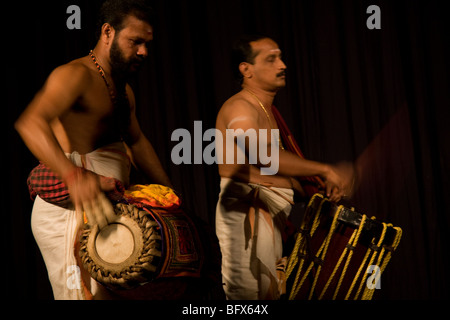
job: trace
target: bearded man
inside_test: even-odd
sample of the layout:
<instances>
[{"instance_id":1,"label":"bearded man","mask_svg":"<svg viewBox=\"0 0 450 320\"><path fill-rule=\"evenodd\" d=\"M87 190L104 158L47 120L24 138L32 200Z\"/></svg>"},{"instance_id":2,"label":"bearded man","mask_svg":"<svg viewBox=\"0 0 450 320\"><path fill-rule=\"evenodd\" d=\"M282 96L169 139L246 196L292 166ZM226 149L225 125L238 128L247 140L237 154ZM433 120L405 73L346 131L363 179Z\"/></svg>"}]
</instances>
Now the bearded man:
<instances>
[{"instance_id":1,"label":"bearded man","mask_svg":"<svg viewBox=\"0 0 450 320\"><path fill-rule=\"evenodd\" d=\"M98 41L94 49L86 56L72 61L53 70L43 86L14 125L27 146L41 163L29 177L30 189L35 198L31 221L32 230L45 262L55 299L83 299L82 287L73 280L76 263L73 249L75 237L83 212L91 225L98 224L100 228L116 219L113 209L104 192L112 190L111 177L127 186L129 178L131 161L154 183L172 187L171 183L160 162L151 144L141 131L135 112L135 97L126 80L137 71L148 54L147 45L153 40L152 9L142 1L111 0L105 2L101 8L97 33ZM47 183L46 187L38 186L41 182ZM95 296L95 288L90 289Z\"/></svg>"}]
</instances>

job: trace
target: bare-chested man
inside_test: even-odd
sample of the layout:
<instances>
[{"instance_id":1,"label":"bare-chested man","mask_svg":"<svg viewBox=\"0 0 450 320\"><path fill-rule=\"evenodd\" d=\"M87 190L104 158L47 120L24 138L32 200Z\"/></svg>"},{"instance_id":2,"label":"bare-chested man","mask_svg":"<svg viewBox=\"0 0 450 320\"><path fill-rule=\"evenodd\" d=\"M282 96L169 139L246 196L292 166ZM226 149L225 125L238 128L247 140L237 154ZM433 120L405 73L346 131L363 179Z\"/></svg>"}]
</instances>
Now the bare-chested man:
<instances>
[{"instance_id":1,"label":"bare-chested man","mask_svg":"<svg viewBox=\"0 0 450 320\"><path fill-rule=\"evenodd\" d=\"M243 131L266 129L268 134L257 135L258 140L267 139L267 151L273 143L279 148L278 161L278 172L272 175L262 174L260 169L267 165L260 161L260 146L256 155L250 155L251 150L249 143L244 145L235 142L230 151L224 143L223 154L244 152L247 160L245 164L229 163L219 164L219 173L221 177L221 188L216 214L216 232L219 239L222 255L222 272L225 292L228 299L275 299L279 297L281 289L276 270L277 263L281 263L282 253L281 231L293 203L294 192L304 193L296 177L307 176L319 176L324 180L326 193L332 201L337 201L351 192L353 178L353 168L349 165L336 166L303 159L297 155L283 148L283 142L270 132L274 129L279 129L272 109L272 104L277 91L285 85L285 73L286 67L281 57L281 51L276 42L269 38L261 36L248 36L238 41L233 51L235 66L242 80L242 90L226 101L218 113L216 127L225 138L226 130ZM254 165L247 159L251 156L257 159Z\"/></svg>"},{"instance_id":2,"label":"bare-chested man","mask_svg":"<svg viewBox=\"0 0 450 320\"><path fill-rule=\"evenodd\" d=\"M32 217L32 229L46 264L55 299L75 299L83 297L79 284L71 282L75 264L73 249L75 228L82 212L86 213L89 224L103 226L115 219L111 203L107 201L103 191L107 191L111 186L102 182L98 175L115 178L126 185L129 179L130 161L129 154L134 163L148 178L150 182L171 187L171 183L162 166L151 144L141 131L135 112L135 100L132 89L126 82L128 77L137 71L148 54L147 46L153 38L152 15L151 9L142 1L113 0L105 3L101 9L99 23L99 39L94 49L89 55L70 62L55 69L49 76L45 84L16 122L16 128L32 153L66 184L72 204L65 206L57 206L42 200L38 195L35 200Z\"/></svg>"}]
</instances>

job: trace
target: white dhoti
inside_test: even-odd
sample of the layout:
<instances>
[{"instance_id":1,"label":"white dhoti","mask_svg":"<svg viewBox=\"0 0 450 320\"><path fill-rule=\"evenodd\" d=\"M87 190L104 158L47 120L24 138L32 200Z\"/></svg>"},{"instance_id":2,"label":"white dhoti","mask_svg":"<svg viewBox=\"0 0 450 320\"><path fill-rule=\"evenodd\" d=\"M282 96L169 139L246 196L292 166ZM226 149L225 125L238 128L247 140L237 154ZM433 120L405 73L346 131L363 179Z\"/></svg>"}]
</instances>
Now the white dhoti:
<instances>
[{"instance_id":1,"label":"white dhoti","mask_svg":"<svg viewBox=\"0 0 450 320\"><path fill-rule=\"evenodd\" d=\"M237 182L228 178L221 178L221 189L216 210L216 233L219 240L222 256L222 274L226 299L237 300L276 299L280 298L280 281L277 274L277 263L282 259L282 238L281 233L285 226L286 220L292 208L294 193L292 189L269 187L257 184Z\"/></svg>"},{"instance_id":2,"label":"white dhoti","mask_svg":"<svg viewBox=\"0 0 450 320\"><path fill-rule=\"evenodd\" d=\"M74 254L74 246L77 229L77 213L73 207L63 208L46 202L37 195L33 208L31 220L32 232L39 247L45 263L55 299L60 300L85 299L81 283L80 272ZM130 161L127 155L126 150L122 142L117 142L84 155L74 152L66 155L74 164L101 175L114 178L120 181L125 185L129 185ZM94 281L91 285L91 291L94 296L96 285Z\"/></svg>"}]
</instances>

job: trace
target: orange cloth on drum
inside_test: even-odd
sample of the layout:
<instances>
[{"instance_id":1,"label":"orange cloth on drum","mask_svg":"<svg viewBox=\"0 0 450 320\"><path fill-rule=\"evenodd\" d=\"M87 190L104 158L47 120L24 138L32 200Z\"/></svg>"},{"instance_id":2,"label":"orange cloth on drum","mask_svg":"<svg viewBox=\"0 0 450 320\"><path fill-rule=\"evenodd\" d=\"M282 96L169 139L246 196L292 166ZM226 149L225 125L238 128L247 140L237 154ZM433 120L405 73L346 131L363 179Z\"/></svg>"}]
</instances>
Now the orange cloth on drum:
<instances>
[{"instance_id":1,"label":"orange cloth on drum","mask_svg":"<svg viewBox=\"0 0 450 320\"><path fill-rule=\"evenodd\" d=\"M176 208L180 207L181 201L180 199L171 188L161 185L156 184L144 185L136 184L125 190L124 197L128 200L132 199L141 201L145 204L155 208Z\"/></svg>"}]
</instances>

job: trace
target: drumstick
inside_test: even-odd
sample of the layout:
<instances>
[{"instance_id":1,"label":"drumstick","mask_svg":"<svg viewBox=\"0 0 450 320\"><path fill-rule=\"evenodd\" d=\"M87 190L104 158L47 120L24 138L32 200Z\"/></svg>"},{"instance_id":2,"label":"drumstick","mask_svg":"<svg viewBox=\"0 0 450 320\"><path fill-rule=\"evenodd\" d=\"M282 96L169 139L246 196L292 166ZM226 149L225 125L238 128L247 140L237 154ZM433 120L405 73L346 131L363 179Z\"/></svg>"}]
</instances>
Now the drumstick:
<instances>
[{"instance_id":1,"label":"drumstick","mask_svg":"<svg viewBox=\"0 0 450 320\"><path fill-rule=\"evenodd\" d=\"M110 201L108 199L102 191L99 195L98 200L100 204L101 209L105 216L108 224L110 224L116 221L118 217L117 216Z\"/></svg>"},{"instance_id":2,"label":"drumstick","mask_svg":"<svg viewBox=\"0 0 450 320\"><path fill-rule=\"evenodd\" d=\"M373 194L388 192L393 195L401 191L405 184L405 181L413 169L413 164L412 160L414 156L413 150L411 130L409 122L409 115L405 104L390 118L388 122L378 134L363 151L355 162L355 165L358 176L358 180L355 190L354 201L367 202Z\"/></svg>"}]
</instances>

